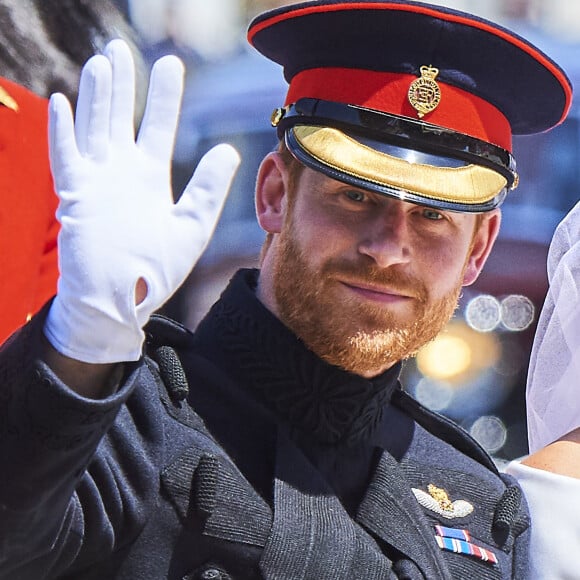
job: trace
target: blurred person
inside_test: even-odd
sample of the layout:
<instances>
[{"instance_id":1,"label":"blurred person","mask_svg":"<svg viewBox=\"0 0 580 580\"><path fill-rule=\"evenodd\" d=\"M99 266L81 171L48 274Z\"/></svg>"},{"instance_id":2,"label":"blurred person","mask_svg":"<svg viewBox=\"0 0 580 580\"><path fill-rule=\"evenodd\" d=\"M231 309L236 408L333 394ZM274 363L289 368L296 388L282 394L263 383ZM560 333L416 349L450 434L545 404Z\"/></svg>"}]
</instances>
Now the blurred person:
<instances>
[{"instance_id":1,"label":"blurred person","mask_svg":"<svg viewBox=\"0 0 580 580\"><path fill-rule=\"evenodd\" d=\"M65 93L71 102L75 101L81 65L113 37L122 37L131 43L138 63L137 37L112 1L90 4L76 0L1 0L0 5L0 73L6 78L0 78L0 183L2 187L2 207L0 211L0 271L3 281L0 287L0 344L56 293L58 274L57 238L59 229L55 214L57 205L48 160L48 96L56 90ZM144 78L143 64L137 68L141 85Z\"/></svg>"},{"instance_id":2,"label":"blurred person","mask_svg":"<svg viewBox=\"0 0 580 580\"><path fill-rule=\"evenodd\" d=\"M0 56L0 74L42 97L48 98L54 92L63 92L72 103L76 103L76 95L81 67L88 58L104 49L105 45L114 38L123 38L131 46L137 65L138 83L145 84L146 71L139 52L140 39L114 0L101 0L97 2L87 2L83 0L0 0L0 45L2 49Z\"/></svg>"},{"instance_id":3,"label":"blurred person","mask_svg":"<svg viewBox=\"0 0 580 580\"><path fill-rule=\"evenodd\" d=\"M35 313L55 294L58 275L57 241L58 225L55 215L57 202L49 166L47 129L48 109L47 101L13 82L0 78L0 181L2 193L2 204L0 208L0 271L2 278L0 289L0 343Z\"/></svg>"},{"instance_id":4,"label":"blurred person","mask_svg":"<svg viewBox=\"0 0 580 580\"><path fill-rule=\"evenodd\" d=\"M577 564L574 549L578 535L579 514L576 500L580 475L580 407L578 393L578 373L580 366L580 309L579 281L580 277L580 203L577 203L556 229L549 249L547 267L549 288L539 319L531 354L526 391L526 407L530 455L520 463L513 462L509 471L518 478L525 490L528 498L536 507L533 514L534 533L539 535L554 522L558 523L547 541L537 543L537 549L533 556L539 570L551 568L550 578L574 578L577 574ZM549 501L546 501L546 490L552 490Z\"/></svg>"},{"instance_id":5,"label":"blurred person","mask_svg":"<svg viewBox=\"0 0 580 580\"><path fill-rule=\"evenodd\" d=\"M195 333L153 313L181 283L206 244L238 160L230 146L217 146L202 159L177 204L172 201L169 168L184 73L179 60L168 56L153 67L146 113L136 141L133 130L134 73L128 47L117 41L84 66L75 123L65 99L56 94L51 105L51 163L61 203L61 270L58 296L0 350L2 412L0 500L0 578L329 578L549 578L562 562L535 559L536 550L548 555L559 530L574 532L576 523L563 515L534 527L530 549L530 517L563 488L543 485L543 497L531 494L530 512L515 478L502 473L474 440L450 421L426 409L402 391L397 379L401 362L438 333L453 313L461 288L478 278L499 231L501 202L519 180L510 151L511 134L548 130L565 119L573 93L565 73L537 48L499 26L464 13L416 2L337 2L326 0L300 4L258 16L250 26L249 40L261 53L283 65L290 84L286 103L272 116L282 143L263 159L256 182L256 212L267 236L260 269L239 271ZM535 454L522 466L527 480L542 481ZM580 485L572 478L565 478L569 489Z\"/></svg>"},{"instance_id":6,"label":"blurred person","mask_svg":"<svg viewBox=\"0 0 580 580\"><path fill-rule=\"evenodd\" d=\"M201 0L134 0L128 2L128 11L132 23L140 33L144 41L143 51L150 62L166 54L173 54L180 57L187 64L186 73L191 74L200 66L218 61L238 52L240 47L242 20L239 0L215 0L208 2Z\"/></svg>"}]
</instances>

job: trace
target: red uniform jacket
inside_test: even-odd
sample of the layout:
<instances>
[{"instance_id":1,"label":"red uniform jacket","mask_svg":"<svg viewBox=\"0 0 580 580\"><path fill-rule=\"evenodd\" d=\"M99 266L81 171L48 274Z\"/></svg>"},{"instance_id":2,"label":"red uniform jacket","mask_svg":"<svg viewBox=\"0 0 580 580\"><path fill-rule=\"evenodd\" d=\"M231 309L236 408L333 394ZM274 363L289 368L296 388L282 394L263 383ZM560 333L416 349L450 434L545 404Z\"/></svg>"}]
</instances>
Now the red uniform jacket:
<instances>
[{"instance_id":1,"label":"red uniform jacket","mask_svg":"<svg viewBox=\"0 0 580 580\"><path fill-rule=\"evenodd\" d=\"M47 126L48 102L20 86L0 77L0 344L20 326L56 292L56 282L58 277L57 246L58 223L55 217L57 202L49 166Z\"/></svg>"}]
</instances>

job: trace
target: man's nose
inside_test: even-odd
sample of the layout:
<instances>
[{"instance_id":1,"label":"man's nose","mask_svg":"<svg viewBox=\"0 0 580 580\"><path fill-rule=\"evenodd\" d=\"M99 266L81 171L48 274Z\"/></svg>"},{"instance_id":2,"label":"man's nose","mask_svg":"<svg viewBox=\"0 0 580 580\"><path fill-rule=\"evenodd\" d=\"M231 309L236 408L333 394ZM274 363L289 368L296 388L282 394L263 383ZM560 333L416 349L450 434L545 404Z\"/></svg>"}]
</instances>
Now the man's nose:
<instances>
[{"instance_id":1,"label":"man's nose","mask_svg":"<svg viewBox=\"0 0 580 580\"><path fill-rule=\"evenodd\" d=\"M361 234L361 239L358 249L360 253L373 259L378 267L385 268L398 264L403 264L409 262L411 254L409 225L405 213L394 204L392 206L378 213L365 227Z\"/></svg>"}]
</instances>

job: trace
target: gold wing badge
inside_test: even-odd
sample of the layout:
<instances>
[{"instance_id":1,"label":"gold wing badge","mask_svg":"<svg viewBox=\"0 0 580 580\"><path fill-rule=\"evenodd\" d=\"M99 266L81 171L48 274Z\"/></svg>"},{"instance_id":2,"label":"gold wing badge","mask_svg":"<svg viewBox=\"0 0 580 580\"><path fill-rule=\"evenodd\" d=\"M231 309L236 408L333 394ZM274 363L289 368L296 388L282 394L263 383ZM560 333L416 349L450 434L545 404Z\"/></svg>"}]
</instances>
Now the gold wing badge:
<instances>
[{"instance_id":1,"label":"gold wing badge","mask_svg":"<svg viewBox=\"0 0 580 580\"><path fill-rule=\"evenodd\" d=\"M427 492L420 489L411 488L419 504L447 519L462 518L472 513L474 509L473 505L464 500L459 500L451 501L446 491L429 483Z\"/></svg>"},{"instance_id":2,"label":"gold wing badge","mask_svg":"<svg viewBox=\"0 0 580 580\"><path fill-rule=\"evenodd\" d=\"M4 106L16 112L19 110L18 104L14 98L0 85L0 105Z\"/></svg>"}]
</instances>

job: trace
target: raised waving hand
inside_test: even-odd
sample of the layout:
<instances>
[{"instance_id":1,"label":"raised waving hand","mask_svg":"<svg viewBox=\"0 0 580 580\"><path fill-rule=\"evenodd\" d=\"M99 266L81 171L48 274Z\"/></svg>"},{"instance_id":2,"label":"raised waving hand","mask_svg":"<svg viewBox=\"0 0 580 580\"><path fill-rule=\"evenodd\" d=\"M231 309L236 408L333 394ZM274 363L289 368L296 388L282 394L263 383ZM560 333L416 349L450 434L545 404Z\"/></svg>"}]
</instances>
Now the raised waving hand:
<instances>
[{"instance_id":1,"label":"raised waving hand","mask_svg":"<svg viewBox=\"0 0 580 580\"><path fill-rule=\"evenodd\" d=\"M211 235L239 160L237 153L228 145L218 145L203 157L178 202L174 204L171 186L170 169L183 85L183 65L176 57L168 56L157 61L152 69L145 113L137 138L134 132L134 64L129 48L123 41L115 40L108 45L104 54L91 57L82 71L75 121L70 106L63 94L52 95L50 106L50 147L51 165L60 202L57 216L62 226L59 242L60 277L57 294L46 321L45 334L55 349L69 358L90 363L111 363L139 359L144 336L143 328L152 313L162 305L182 283L203 251ZM137 281L146 296L136 304Z\"/></svg>"}]
</instances>

